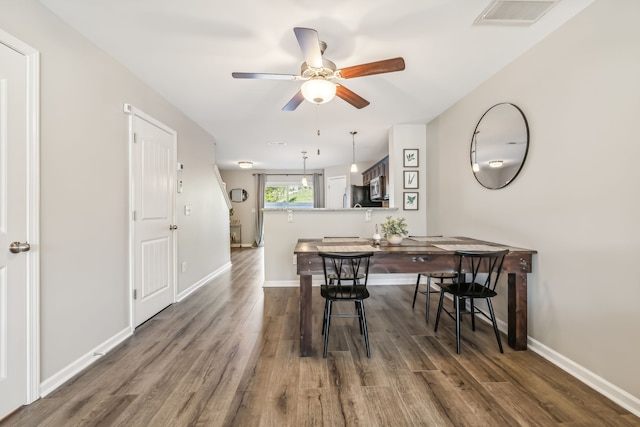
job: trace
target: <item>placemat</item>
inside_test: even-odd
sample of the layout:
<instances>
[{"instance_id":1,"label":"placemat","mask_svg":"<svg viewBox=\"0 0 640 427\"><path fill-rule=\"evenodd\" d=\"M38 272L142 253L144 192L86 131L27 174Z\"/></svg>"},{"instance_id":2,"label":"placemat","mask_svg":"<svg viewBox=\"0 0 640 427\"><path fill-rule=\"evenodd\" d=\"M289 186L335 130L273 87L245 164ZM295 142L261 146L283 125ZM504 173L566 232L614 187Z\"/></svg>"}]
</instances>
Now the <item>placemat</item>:
<instances>
[{"instance_id":1,"label":"placemat","mask_svg":"<svg viewBox=\"0 0 640 427\"><path fill-rule=\"evenodd\" d=\"M450 245L442 244L436 244L433 246L449 251L455 251L459 250L468 251L488 252L495 251L501 251L507 248L480 244L454 244Z\"/></svg>"},{"instance_id":2,"label":"placemat","mask_svg":"<svg viewBox=\"0 0 640 427\"><path fill-rule=\"evenodd\" d=\"M369 252L378 251L381 249L368 245L342 245L338 246L317 246L319 252L324 252Z\"/></svg>"},{"instance_id":3,"label":"placemat","mask_svg":"<svg viewBox=\"0 0 640 427\"><path fill-rule=\"evenodd\" d=\"M352 242L364 242L370 240L370 239L361 238L357 237L326 237L322 239L323 244L324 243L331 243Z\"/></svg>"},{"instance_id":4,"label":"placemat","mask_svg":"<svg viewBox=\"0 0 640 427\"><path fill-rule=\"evenodd\" d=\"M420 242L439 242L460 241L460 239L452 237L434 236L428 237L430 236L413 236L408 238L408 239Z\"/></svg>"}]
</instances>

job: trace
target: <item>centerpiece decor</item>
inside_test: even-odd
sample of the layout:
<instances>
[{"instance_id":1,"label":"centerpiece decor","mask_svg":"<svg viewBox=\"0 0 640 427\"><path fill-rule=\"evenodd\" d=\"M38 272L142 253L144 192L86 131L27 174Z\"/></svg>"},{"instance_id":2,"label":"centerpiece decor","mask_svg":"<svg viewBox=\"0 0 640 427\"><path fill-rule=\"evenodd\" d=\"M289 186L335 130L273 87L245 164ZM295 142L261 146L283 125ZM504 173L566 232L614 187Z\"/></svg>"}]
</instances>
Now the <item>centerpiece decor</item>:
<instances>
[{"instance_id":1,"label":"centerpiece decor","mask_svg":"<svg viewBox=\"0 0 640 427\"><path fill-rule=\"evenodd\" d=\"M382 232L383 235L387 240L389 244L396 245L401 243L403 238L408 235L407 225L404 217L394 218L390 217L392 216L387 216L385 222L381 224Z\"/></svg>"}]
</instances>

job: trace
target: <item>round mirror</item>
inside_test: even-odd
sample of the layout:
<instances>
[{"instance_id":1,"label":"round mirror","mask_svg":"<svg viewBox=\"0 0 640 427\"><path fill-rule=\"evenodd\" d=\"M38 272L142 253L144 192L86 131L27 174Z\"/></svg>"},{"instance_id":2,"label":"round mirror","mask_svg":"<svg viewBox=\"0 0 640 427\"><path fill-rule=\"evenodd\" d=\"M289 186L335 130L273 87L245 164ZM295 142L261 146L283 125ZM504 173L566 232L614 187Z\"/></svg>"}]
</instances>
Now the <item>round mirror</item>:
<instances>
[{"instance_id":1,"label":"round mirror","mask_svg":"<svg viewBox=\"0 0 640 427\"><path fill-rule=\"evenodd\" d=\"M247 200L248 196L248 194L246 190L238 188L234 189L232 189L229 193L230 198L232 202L243 202Z\"/></svg>"},{"instance_id":2,"label":"round mirror","mask_svg":"<svg viewBox=\"0 0 640 427\"><path fill-rule=\"evenodd\" d=\"M529 142L529 130L527 121L522 111L512 103L501 103L493 106L486 111L480 119L475 129L471 140L470 159L472 170L477 181L483 186L489 189L501 189L513 181L520 171L526 158Z\"/></svg>"}]
</instances>

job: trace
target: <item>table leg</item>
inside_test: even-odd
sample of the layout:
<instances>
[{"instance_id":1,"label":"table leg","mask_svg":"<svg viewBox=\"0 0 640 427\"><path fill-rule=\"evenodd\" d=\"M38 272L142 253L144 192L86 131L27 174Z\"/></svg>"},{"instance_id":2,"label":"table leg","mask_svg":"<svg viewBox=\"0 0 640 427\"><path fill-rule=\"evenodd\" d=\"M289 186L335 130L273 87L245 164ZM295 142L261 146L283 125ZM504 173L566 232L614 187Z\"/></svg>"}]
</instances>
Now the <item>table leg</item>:
<instances>
[{"instance_id":1,"label":"table leg","mask_svg":"<svg viewBox=\"0 0 640 427\"><path fill-rule=\"evenodd\" d=\"M527 273L524 272L508 273L508 342L509 346L516 350L527 350L527 336L528 332L527 323Z\"/></svg>"},{"instance_id":2,"label":"table leg","mask_svg":"<svg viewBox=\"0 0 640 427\"><path fill-rule=\"evenodd\" d=\"M304 357L311 356L312 354L312 275L300 275L300 355Z\"/></svg>"}]
</instances>

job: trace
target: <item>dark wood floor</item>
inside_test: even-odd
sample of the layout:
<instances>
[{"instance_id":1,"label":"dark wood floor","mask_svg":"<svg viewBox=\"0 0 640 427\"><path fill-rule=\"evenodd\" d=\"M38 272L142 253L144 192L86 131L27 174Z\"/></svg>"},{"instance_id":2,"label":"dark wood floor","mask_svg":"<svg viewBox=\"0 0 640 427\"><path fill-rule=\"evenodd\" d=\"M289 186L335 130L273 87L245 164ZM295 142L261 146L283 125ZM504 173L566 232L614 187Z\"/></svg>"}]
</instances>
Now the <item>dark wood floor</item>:
<instances>
[{"instance_id":1,"label":"dark wood floor","mask_svg":"<svg viewBox=\"0 0 640 427\"><path fill-rule=\"evenodd\" d=\"M329 358L322 359L321 323L323 303L317 291L314 297L314 357L299 358L298 288L262 288L262 249L233 249L232 254L233 268L182 302L168 308L138 328L135 335L47 397L17 411L0 425L5 426L326 426L354 425L373 426L531 426L640 426L639 419L532 352L515 352L505 345L505 354L500 354L490 326L481 321L475 334L464 324L462 355L456 355L453 321L445 316L437 335L424 322L424 306L411 310L412 285L371 287L372 297L365 302L373 356L369 360L355 319L335 319L331 325Z\"/></svg>"}]
</instances>

